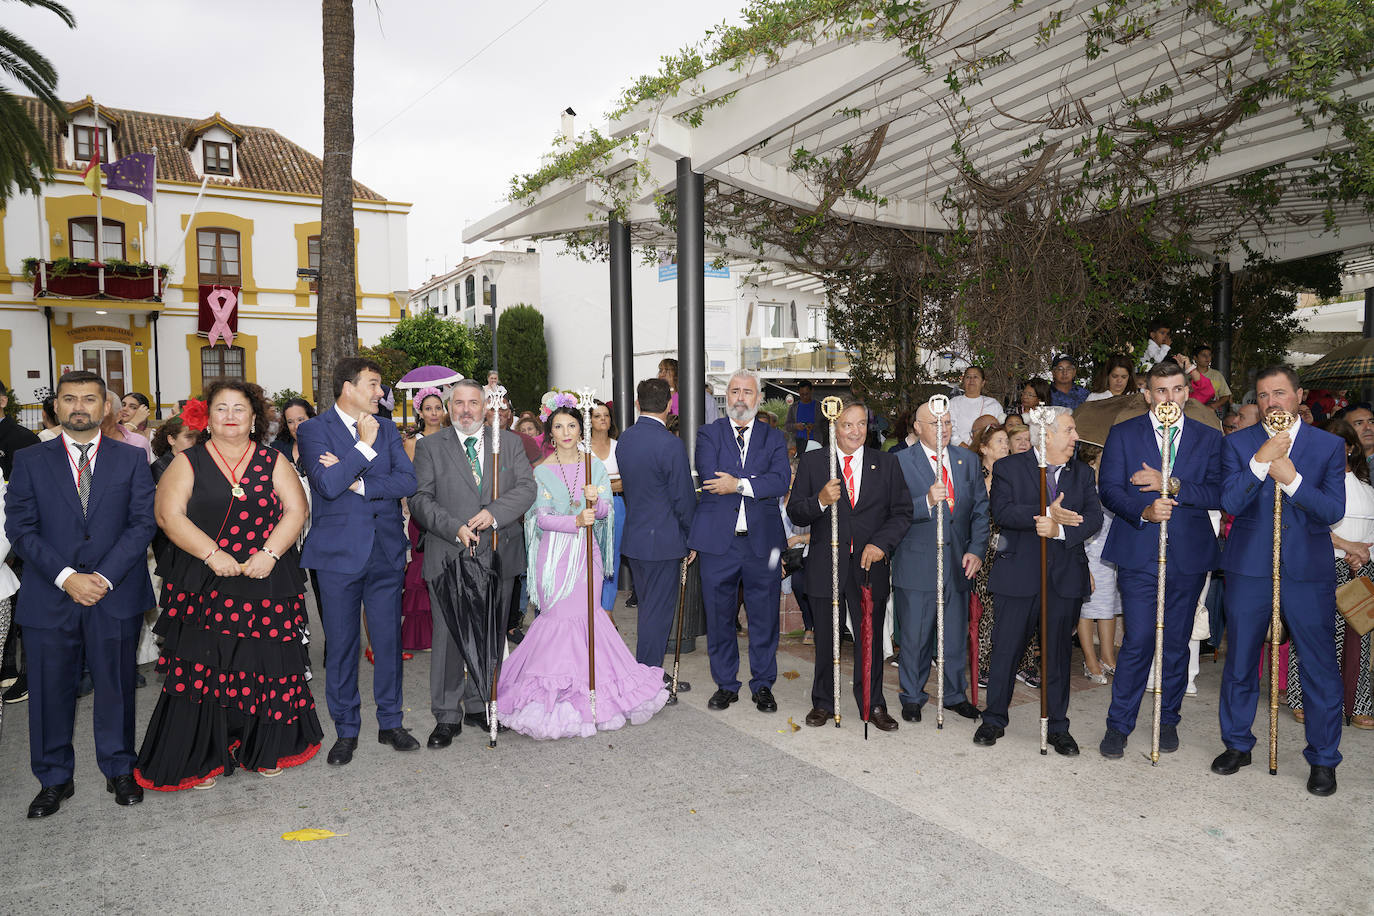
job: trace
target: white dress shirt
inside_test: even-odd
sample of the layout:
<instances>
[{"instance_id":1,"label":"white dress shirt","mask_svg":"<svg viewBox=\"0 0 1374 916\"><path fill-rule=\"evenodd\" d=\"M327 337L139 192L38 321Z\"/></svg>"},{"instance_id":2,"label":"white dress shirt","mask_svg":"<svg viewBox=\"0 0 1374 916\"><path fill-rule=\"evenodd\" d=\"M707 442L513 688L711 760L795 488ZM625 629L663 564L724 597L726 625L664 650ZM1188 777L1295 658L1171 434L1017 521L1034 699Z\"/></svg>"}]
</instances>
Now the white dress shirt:
<instances>
[{"instance_id":1,"label":"white dress shirt","mask_svg":"<svg viewBox=\"0 0 1374 916\"><path fill-rule=\"evenodd\" d=\"M483 441L486 428L485 424L473 433L467 435L455 426L454 428L462 457L464 461L468 461L466 442L467 438L476 438L475 451L479 471L484 471L484 460Z\"/></svg>"},{"instance_id":2,"label":"white dress shirt","mask_svg":"<svg viewBox=\"0 0 1374 916\"><path fill-rule=\"evenodd\" d=\"M344 423L355 440L355 448L362 453L369 463L377 458L377 452L370 446L359 438L356 427L357 421L341 409L336 403L333 408ZM362 478L358 478L358 488L356 492L361 496L365 496L365 483Z\"/></svg>"},{"instance_id":3,"label":"white dress shirt","mask_svg":"<svg viewBox=\"0 0 1374 916\"><path fill-rule=\"evenodd\" d=\"M69 458L68 467L71 474L74 487L79 487L79 470L81 462L81 454L76 442L63 431L61 437ZM97 431L96 436L88 443L93 447L87 451L87 463L93 477L96 465L96 457L104 437ZM76 571L71 567L64 567L54 581L59 590L63 588L66 581ZM100 572L94 572L105 584L107 589L112 589L113 585Z\"/></svg>"},{"instance_id":4,"label":"white dress shirt","mask_svg":"<svg viewBox=\"0 0 1374 916\"><path fill-rule=\"evenodd\" d=\"M1262 484L1268 474L1271 462L1261 462L1252 457L1249 463L1249 468ZM1292 498L1302 482L1302 475L1295 469L1295 477L1289 484L1277 484L1283 493ZM1289 429L1290 445L1285 457L1290 454L1302 424L1301 420L1295 416L1293 424ZM1271 438L1274 434L1265 427L1266 435Z\"/></svg>"},{"instance_id":5,"label":"white dress shirt","mask_svg":"<svg viewBox=\"0 0 1374 916\"><path fill-rule=\"evenodd\" d=\"M1147 343L1145 355L1145 361L1151 366L1164 361L1171 351L1171 345L1162 345L1157 343L1151 339Z\"/></svg>"},{"instance_id":6,"label":"white dress shirt","mask_svg":"<svg viewBox=\"0 0 1374 916\"><path fill-rule=\"evenodd\" d=\"M743 476L743 469L752 437L752 433L758 422L755 416L744 429L743 437L745 445L740 453L741 459L741 481L744 497L753 498L753 494L751 481ZM741 498L735 529L737 533L747 531L747 524L744 502ZM730 418L732 442L738 449L738 424Z\"/></svg>"},{"instance_id":7,"label":"white dress shirt","mask_svg":"<svg viewBox=\"0 0 1374 916\"><path fill-rule=\"evenodd\" d=\"M957 444L970 443L972 435L972 425L977 418L986 414L996 417L999 424L1005 420L1005 413L997 400L987 396L971 398L966 395L960 395L949 399L949 413L952 424L952 443Z\"/></svg>"},{"instance_id":8,"label":"white dress shirt","mask_svg":"<svg viewBox=\"0 0 1374 916\"><path fill-rule=\"evenodd\" d=\"M943 482L943 478L936 463L936 453L926 446L924 442L919 442L919 446L924 453L931 467L936 482ZM952 468L949 462L949 453L947 447L944 452L944 462L943 467L950 480L951 494L956 500L960 498L960 494L953 492L953 477ZM934 514L935 506L931 501L927 492L926 500L929 513Z\"/></svg>"},{"instance_id":9,"label":"white dress shirt","mask_svg":"<svg viewBox=\"0 0 1374 916\"><path fill-rule=\"evenodd\" d=\"M842 483L844 482L844 463L846 457L851 457L850 468L853 484L850 494L852 498L852 505L857 503L861 491L862 479L864 446L860 445L852 454L852 456L847 456L836 446L837 464L837 472Z\"/></svg>"}]
</instances>

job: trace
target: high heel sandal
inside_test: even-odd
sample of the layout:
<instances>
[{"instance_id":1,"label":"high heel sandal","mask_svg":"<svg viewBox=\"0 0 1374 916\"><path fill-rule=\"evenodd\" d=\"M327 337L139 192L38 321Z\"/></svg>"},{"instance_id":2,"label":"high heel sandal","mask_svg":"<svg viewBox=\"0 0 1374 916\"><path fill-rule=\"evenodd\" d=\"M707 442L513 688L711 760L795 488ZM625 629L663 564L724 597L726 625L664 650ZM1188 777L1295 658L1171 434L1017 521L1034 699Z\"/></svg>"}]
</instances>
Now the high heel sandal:
<instances>
[{"instance_id":1,"label":"high heel sandal","mask_svg":"<svg viewBox=\"0 0 1374 916\"><path fill-rule=\"evenodd\" d=\"M1083 674L1090 680L1099 684L1106 684L1108 680L1105 673L1100 673L1096 674L1092 673L1085 661L1083 664Z\"/></svg>"}]
</instances>

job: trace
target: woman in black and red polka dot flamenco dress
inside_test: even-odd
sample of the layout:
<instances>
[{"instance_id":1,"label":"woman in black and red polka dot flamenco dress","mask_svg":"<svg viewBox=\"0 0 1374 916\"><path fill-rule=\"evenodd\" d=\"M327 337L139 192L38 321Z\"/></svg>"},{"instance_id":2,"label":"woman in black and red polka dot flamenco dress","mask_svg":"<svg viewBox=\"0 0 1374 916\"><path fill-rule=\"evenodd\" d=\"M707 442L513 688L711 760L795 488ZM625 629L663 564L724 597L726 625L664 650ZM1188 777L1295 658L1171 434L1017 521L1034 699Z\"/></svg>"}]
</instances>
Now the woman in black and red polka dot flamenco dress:
<instances>
[{"instance_id":1,"label":"woman in black and red polka dot flamenco dress","mask_svg":"<svg viewBox=\"0 0 1374 916\"><path fill-rule=\"evenodd\" d=\"M143 788L169 791L212 786L219 775L231 775L238 766L270 777L309 760L318 750L323 734L307 680L308 660L304 582L295 545L307 506L297 473L279 452L258 441L265 403L256 384L218 382L207 393L209 438L178 456L161 479L157 499L158 521L173 543L158 560L164 582L155 632L165 640L157 669L166 676L140 752L134 776Z\"/></svg>"}]
</instances>

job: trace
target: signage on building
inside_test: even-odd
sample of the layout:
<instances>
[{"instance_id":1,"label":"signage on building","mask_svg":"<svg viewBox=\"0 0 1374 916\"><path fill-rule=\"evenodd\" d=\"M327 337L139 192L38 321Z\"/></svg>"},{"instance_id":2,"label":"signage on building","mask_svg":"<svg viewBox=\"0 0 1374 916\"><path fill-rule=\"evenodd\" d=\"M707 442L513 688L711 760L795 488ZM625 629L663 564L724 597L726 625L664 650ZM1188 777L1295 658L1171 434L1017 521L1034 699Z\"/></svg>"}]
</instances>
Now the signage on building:
<instances>
[{"instance_id":1,"label":"signage on building","mask_svg":"<svg viewBox=\"0 0 1374 916\"><path fill-rule=\"evenodd\" d=\"M659 270L659 282L665 282L678 279L677 263L660 263ZM730 267L714 268L707 262L703 272L704 277L711 278L730 278Z\"/></svg>"},{"instance_id":2,"label":"signage on building","mask_svg":"<svg viewBox=\"0 0 1374 916\"><path fill-rule=\"evenodd\" d=\"M68 332L68 337L71 342L77 343L95 340L106 340L126 344L132 344L134 335L130 329L111 326L88 325L79 327L73 327Z\"/></svg>"}]
</instances>

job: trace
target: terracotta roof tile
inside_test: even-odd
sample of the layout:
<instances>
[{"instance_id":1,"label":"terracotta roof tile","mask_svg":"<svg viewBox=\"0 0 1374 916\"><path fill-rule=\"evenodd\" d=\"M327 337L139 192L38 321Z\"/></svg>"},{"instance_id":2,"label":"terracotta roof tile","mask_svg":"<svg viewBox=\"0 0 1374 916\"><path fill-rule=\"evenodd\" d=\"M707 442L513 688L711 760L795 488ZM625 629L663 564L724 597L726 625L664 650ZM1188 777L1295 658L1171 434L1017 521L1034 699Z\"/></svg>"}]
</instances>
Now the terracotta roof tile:
<instances>
[{"instance_id":1,"label":"terracotta roof tile","mask_svg":"<svg viewBox=\"0 0 1374 916\"><path fill-rule=\"evenodd\" d=\"M321 196L322 164L320 159L274 130L235 124L244 137L237 145L239 179L211 176L209 185L233 188L255 189ZM199 119L120 109L101 107L102 114L108 110L120 120L114 140L119 155L157 150L157 179L197 183L201 180L193 166L191 153L181 144L189 131L214 122L214 118ZM38 127L58 169L82 170L86 164L62 160L64 125L53 112L33 97L18 97ZM385 197L354 180L354 196L359 199L382 201Z\"/></svg>"}]
</instances>

